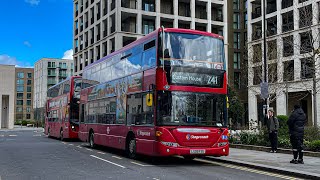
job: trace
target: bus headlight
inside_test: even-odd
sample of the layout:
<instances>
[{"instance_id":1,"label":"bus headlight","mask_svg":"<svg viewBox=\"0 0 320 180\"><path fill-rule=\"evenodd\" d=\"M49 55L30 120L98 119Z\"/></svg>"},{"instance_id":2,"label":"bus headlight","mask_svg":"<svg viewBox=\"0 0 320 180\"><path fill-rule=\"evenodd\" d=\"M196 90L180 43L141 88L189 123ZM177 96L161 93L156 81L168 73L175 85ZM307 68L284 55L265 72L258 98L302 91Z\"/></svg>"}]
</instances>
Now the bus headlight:
<instances>
[{"instance_id":1,"label":"bus headlight","mask_svg":"<svg viewBox=\"0 0 320 180\"><path fill-rule=\"evenodd\" d=\"M228 142L220 142L222 143L218 143L218 147L220 147L224 146L228 144Z\"/></svg>"},{"instance_id":2,"label":"bus headlight","mask_svg":"<svg viewBox=\"0 0 320 180\"><path fill-rule=\"evenodd\" d=\"M178 147L178 143L170 142L165 142L161 141L162 144L166 146L173 147Z\"/></svg>"}]
</instances>

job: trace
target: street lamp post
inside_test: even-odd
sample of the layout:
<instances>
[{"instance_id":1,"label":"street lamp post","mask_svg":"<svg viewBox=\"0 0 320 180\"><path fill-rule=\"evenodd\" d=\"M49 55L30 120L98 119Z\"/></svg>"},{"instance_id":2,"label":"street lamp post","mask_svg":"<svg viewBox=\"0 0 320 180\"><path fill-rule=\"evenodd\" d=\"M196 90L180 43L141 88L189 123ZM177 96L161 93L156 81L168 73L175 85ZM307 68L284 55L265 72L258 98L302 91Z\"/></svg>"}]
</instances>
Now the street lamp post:
<instances>
[{"instance_id":1,"label":"street lamp post","mask_svg":"<svg viewBox=\"0 0 320 180\"><path fill-rule=\"evenodd\" d=\"M263 29L264 27L263 35L264 51L264 82L267 86L268 84L267 78L268 80L267 74L268 76L267 71L267 63L266 46L266 30L267 32L266 23L266 5L265 1L267 0L263 0ZM267 96L264 100L265 106L265 116L267 116L268 106L268 98Z\"/></svg>"}]
</instances>

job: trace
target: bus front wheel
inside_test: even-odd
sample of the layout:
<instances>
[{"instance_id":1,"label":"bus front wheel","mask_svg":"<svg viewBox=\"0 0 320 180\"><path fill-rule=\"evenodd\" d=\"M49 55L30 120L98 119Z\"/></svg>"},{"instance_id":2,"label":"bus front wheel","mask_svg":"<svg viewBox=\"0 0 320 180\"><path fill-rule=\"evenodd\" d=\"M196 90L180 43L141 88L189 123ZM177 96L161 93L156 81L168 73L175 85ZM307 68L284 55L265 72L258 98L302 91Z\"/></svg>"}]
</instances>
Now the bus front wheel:
<instances>
[{"instance_id":1,"label":"bus front wheel","mask_svg":"<svg viewBox=\"0 0 320 180\"><path fill-rule=\"evenodd\" d=\"M127 153L130 159L131 158L133 159L136 158L136 141L134 137L132 137L128 142L127 149Z\"/></svg>"},{"instance_id":2,"label":"bus front wheel","mask_svg":"<svg viewBox=\"0 0 320 180\"><path fill-rule=\"evenodd\" d=\"M95 133L91 132L89 138L89 145L92 149L93 148L95 147L94 138L94 134Z\"/></svg>"}]
</instances>

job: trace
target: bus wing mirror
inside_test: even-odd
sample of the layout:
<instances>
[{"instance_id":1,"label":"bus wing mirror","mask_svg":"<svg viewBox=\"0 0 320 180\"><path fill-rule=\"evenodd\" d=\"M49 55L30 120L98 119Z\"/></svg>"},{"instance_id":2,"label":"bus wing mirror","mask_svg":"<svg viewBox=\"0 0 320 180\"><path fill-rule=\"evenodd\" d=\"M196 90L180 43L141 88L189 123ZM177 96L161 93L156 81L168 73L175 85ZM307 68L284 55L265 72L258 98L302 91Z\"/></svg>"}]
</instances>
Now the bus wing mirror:
<instances>
[{"instance_id":1,"label":"bus wing mirror","mask_svg":"<svg viewBox=\"0 0 320 180\"><path fill-rule=\"evenodd\" d=\"M146 96L146 104L149 108L150 107L153 105L153 95L150 93L149 92Z\"/></svg>"}]
</instances>

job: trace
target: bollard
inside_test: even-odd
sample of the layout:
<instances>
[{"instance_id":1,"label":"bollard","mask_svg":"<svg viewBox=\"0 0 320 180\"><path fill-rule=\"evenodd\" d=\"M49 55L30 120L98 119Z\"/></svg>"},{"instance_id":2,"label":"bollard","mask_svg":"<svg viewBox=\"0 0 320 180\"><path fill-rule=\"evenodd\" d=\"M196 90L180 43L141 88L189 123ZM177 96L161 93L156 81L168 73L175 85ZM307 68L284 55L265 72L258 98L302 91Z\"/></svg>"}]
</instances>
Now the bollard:
<instances>
[{"instance_id":1,"label":"bollard","mask_svg":"<svg viewBox=\"0 0 320 180\"><path fill-rule=\"evenodd\" d=\"M21 123L21 127L22 129L22 125Z\"/></svg>"}]
</instances>

